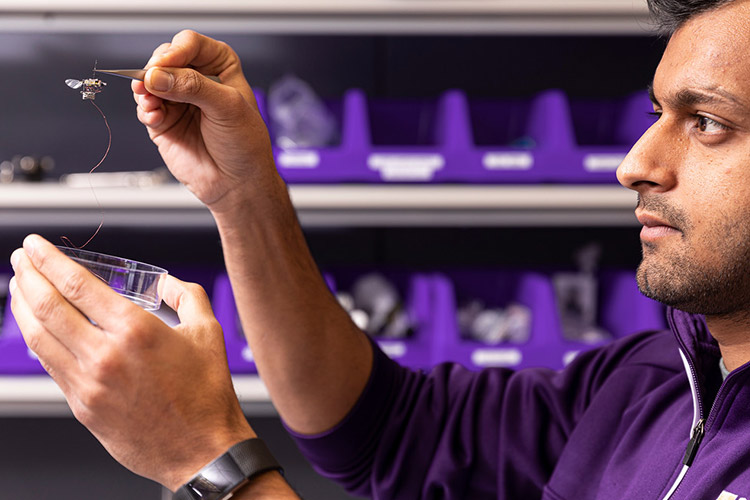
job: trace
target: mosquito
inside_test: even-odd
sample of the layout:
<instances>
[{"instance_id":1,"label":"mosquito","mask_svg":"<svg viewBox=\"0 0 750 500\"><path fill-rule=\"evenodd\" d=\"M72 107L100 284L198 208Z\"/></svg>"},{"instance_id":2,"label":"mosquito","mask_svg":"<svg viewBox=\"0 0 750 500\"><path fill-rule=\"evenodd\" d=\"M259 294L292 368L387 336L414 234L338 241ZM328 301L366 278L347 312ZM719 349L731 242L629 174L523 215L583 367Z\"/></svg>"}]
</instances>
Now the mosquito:
<instances>
[{"instance_id":1,"label":"mosquito","mask_svg":"<svg viewBox=\"0 0 750 500\"><path fill-rule=\"evenodd\" d=\"M96 63L95 61L92 77L81 80L75 79L66 79L65 82L69 87L77 90L83 88L80 91L83 100L95 100L96 94L102 91L103 87L107 85L107 83L95 77L96 71Z\"/></svg>"}]
</instances>

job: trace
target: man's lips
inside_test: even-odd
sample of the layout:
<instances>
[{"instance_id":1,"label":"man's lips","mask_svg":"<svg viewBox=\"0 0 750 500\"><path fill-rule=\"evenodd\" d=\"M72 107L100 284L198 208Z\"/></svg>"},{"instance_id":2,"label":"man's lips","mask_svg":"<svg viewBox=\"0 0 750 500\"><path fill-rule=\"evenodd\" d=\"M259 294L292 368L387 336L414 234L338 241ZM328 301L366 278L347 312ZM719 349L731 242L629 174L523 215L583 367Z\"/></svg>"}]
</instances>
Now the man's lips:
<instances>
[{"instance_id":1,"label":"man's lips","mask_svg":"<svg viewBox=\"0 0 750 500\"><path fill-rule=\"evenodd\" d=\"M643 226L641 233L641 240L653 240L682 233L681 231L657 216L645 213L637 213L636 215L638 220Z\"/></svg>"}]
</instances>

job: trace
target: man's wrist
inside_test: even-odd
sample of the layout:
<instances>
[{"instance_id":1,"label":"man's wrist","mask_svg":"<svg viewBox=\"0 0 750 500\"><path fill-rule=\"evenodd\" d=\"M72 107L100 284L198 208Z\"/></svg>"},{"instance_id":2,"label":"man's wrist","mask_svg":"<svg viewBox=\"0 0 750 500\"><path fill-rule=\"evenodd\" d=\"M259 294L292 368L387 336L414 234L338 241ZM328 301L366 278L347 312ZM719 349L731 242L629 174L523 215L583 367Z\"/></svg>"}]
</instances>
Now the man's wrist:
<instances>
[{"instance_id":1,"label":"man's wrist","mask_svg":"<svg viewBox=\"0 0 750 500\"><path fill-rule=\"evenodd\" d=\"M281 177L275 171L269 175L257 175L247 179L243 183L229 187L226 193L216 201L206 206L217 221L221 219L231 220L243 212L251 213L266 212L272 210L278 210L280 200L289 199L288 187Z\"/></svg>"},{"instance_id":2,"label":"man's wrist","mask_svg":"<svg viewBox=\"0 0 750 500\"><path fill-rule=\"evenodd\" d=\"M262 474L271 471L284 472L263 441L257 438L251 438L235 444L224 453L205 466L194 476L178 489L175 494L175 500L221 500L228 498L250 481Z\"/></svg>"}]
</instances>

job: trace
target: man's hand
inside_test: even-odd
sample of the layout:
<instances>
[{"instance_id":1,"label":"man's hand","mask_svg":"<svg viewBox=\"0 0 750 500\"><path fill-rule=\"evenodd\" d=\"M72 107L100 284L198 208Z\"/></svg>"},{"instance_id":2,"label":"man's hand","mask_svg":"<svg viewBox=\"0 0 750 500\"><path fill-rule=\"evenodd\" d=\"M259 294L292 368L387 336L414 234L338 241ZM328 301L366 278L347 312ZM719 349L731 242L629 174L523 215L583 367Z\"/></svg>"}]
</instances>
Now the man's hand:
<instances>
[{"instance_id":1,"label":"man's hand","mask_svg":"<svg viewBox=\"0 0 750 500\"><path fill-rule=\"evenodd\" d=\"M249 182L281 186L281 180L276 174L268 132L260 115L251 89L244 77L238 56L228 45L191 31L184 31L175 35L171 43L166 43L157 48L146 65L147 73L143 82L134 81L132 87L137 104L139 120L147 127L149 134L172 173L214 212L233 208L238 202L226 200L227 194L239 194L243 190L233 189ZM221 83L214 82L202 75L220 76ZM248 203L253 200L241 200Z\"/></svg>"},{"instance_id":2,"label":"man's hand","mask_svg":"<svg viewBox=\"0 0 750 500\"><path fill-rule=\"evenodd\" d=\"M235 394L227 364L221 327L214 318L208 298L201 287L168 276L161 286L164 301L178 313L181 324L173 328L121 296L39 236L31 235L25 239L23 249L16 250L10 258L16 275L11 282L12 310L29 348L37 354L42 364L61 388L76 418L92 432L114 458L135 473L155 480L173 490L188 480L205 465L236 443L255 435L244 417Z\"/></svg>"}]
</instances>

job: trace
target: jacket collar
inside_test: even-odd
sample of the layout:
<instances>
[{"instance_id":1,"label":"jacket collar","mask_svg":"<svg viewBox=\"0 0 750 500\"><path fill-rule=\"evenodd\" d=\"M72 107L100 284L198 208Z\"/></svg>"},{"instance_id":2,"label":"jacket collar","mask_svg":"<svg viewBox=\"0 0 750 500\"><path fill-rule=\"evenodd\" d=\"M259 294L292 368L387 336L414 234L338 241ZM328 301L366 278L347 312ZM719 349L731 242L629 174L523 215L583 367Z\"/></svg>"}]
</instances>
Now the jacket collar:
<instances>
[{"instance_id":1,"label":"jacket collar","mask_svg":"<svg viewBox=\"0 0 750 500\"><path fill-rule=\"evenodd\" d=\"M702 417L706 415L708 407L713 400L717 388L715 383L710 385L709 381L713 374L714 380L719 369L718 365L721 355L717 342L710 334L703 315L692 314L672 308L668 308L667 317L670 327L676 338L683 356L693 392L696 414Z\"/></svg>"},{"instance_id":2,"label":"jacket collar","mask_svg":"<svg viewBox=\"0 0 750 500\"><path fill-rule=\"evenodd\" d=\"M702 315L688 313L670 307L667 310L667 317L670 326L685 354L696 361L709 358L713 366L717 366L720 355L718 345L711 335L706 324L705 317Z\"/></svg>"}]
</instances>

